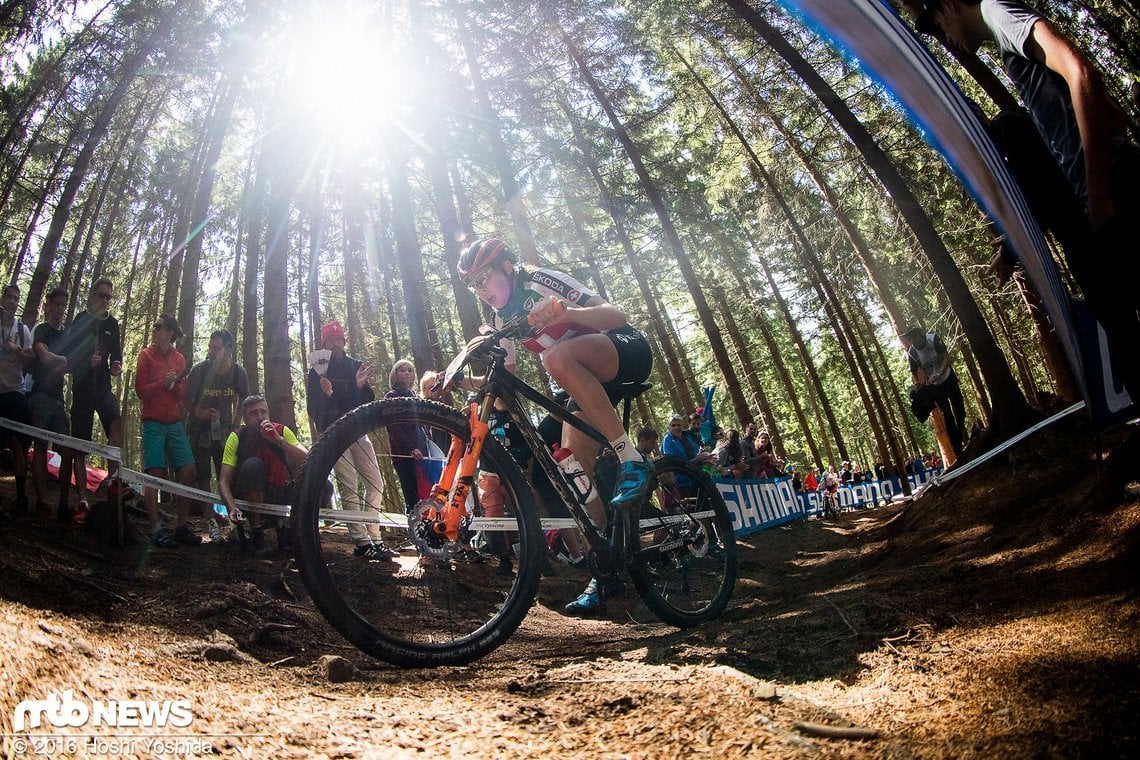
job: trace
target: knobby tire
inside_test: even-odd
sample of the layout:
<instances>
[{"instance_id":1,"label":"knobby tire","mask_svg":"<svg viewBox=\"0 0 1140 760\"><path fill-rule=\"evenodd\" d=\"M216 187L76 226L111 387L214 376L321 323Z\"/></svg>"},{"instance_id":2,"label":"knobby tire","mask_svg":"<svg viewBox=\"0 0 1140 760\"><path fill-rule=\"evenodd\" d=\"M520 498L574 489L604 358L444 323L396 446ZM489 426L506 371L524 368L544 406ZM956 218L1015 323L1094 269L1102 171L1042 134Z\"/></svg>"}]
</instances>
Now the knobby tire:
<instances>
[{"instance_id":1,"label":"knobby tire","mask_svg":"<svg viewBox=\"0 0 1140 760\"><path fill-rule=\"evenodd\" d=\"M667 456L654 461L658 485L629 517L630 528L628 568L636 589L649 609L662 621L683 628L694 626L718 617L726 608L732 593L737 573L735 536L727 507L714 483L699 467L683 459Z\"/></svg>"},{"instance_id":2,"label":"knobby tire","mask_svg":"<svg viewBox=\"0 0 1140 760\"><path fill-rule=\"evenodd\" d=\"M465 664L482 657L506 641L532 607L538 585L542 531L532 494L520 469L496 438L489 435L484 443L476 483L483 472L498 475L504 502L501 516L507 518L510 530L465 531L460 543L476 550L450 559L425 558L410 541L407 527L385 530L384 540L401 553L392 561L371 561L353 555L354 543L348 524L335 521L335 509L327 512L336 463L366 435L375 451L377 467L352 468L358 477L383 492L381 507L369 502L367 486L338 487L341 509L376 510L403 517L406 507L399 467L431 467L429 459L412 465L412 457L393 455L389 432L404 440L417 427L437 437L445 455L451 435L467 441L470 435L467 417L456 409L430 401L402 398L377 401L352 410L328 428L314 445L300 473L294 493L293 519L296 560L312 601L333 627L355 646L377 658L402 667L428 667ZM467 503L479 512L482 501L473 497ZM504 558L512 565L510 575L501 572Z\"/></svg>"}]
</instances>

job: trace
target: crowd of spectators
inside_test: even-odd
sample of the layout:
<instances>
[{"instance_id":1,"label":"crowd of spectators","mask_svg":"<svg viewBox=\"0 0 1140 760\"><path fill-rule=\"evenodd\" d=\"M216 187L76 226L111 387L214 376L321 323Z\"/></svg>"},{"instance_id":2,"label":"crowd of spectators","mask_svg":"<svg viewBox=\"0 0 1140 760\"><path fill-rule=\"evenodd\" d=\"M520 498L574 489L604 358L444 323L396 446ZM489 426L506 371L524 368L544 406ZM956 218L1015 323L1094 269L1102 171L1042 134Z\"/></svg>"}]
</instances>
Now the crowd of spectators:
<instances>
[{"instance_id":1,"label":"crowd of spectators","mask_svg":"<svg viewBox=\"0 0 1140 760\"><path fill-rule=\"evenodd\" d=\"M138 354L134 378L141 418L143 466L146 472L207 491L216 473L223 509L206 517L210 540L224 540L225 515L242 517L235 500L283 502L292 471L306 451L290 428L271 421L264 397L250 395L248 374L234 359L234 337L224 329L210 335L206 359L191 367L175 346L182 333L173 317L161 316L153 326L152 342ZM111 383L123 370L120 328L109 310L114 294L112 281L102 277L91 286L86 309L69 324L63 324L69 294L60 288L47 293L44 321L30 329L15 318L20 289L10 284L0 296L0 417L90 442L97 413L109 446L122 445L121 413ZM867 467L847 462L826 471L814 466L802 471L778 457L769 432L748 421L742 431L713 427L711 439L702 440L702 409L673 415L663 437L651 426L637 431L637 450L644 456L669 455L687 459L717 478L756 479L788 477L797 491L812 491L833 484L857 483L885 477L883 464ZM85 453L60 445L58 503L53 511L47 505L47 442L36 439L30 468L26 454L32 439L0 427L0 436L12 451L17 496L8 509L15 516L27 515L32 508L26 484L30 469L35 510L67 522L82 523L90 512ZM346 411L376 398L371 386L373 368L346 354L343 327L333 320L321 330L321 350L314 352L306 382L306 406L314 438ZM334 468L341 496L380 510L382 493L375 451L365 435ZM404 502L413 505L431 488L423 457L438 448L417 427L391 440ZM146 487L144 497L152 542L157 546L197 545L203 538L189 518L191 499L176 495L174 529L164 527L154 488ZM396 554L382 542L378 526L353 523L349 527L359 557L382 560ZM385 398L416 397L416 371L411 361L399 360L393 365ZM936 455L918 455L905 466L908 474L941 465ZM261 515L248 515L254 549L264 549ZM582 556L576 540L562 536L574 560ZM65 406L65 382L71 376L71 409Z\"/></svg>"},{"instance_id":2,"label":"crowd of spectators","mask_svg":"<svg viewBox=\"0 0 1140 760\"><path fill-rule=\"evenodd\" d=\"M236 500L286 505L291 481L307 452L292 429L272 420L264 397L250 394L248 373L235 361L233 334L221 329L211 332L206 358L192 367L175 345L183 335L175 318L163 314L154 322L151 342L137 356L133 381L141 422L142 465L145 473L208 492L216 474L221 503L205 509L205 526L212 541L225 540L230 517L247 525L253 550L266 549L262 528L273 521L257 513L242 514ZM99 278L90 286L85 309L68 324L64 320L70 293L59 287L47 293L43 321L29 329L16 316L20 290L15 284L6 287L0 297L0 417L81 441L91 441L97 414L108 446L122 446L122 414L111 382L124 371L120 326L110 311L115 289L110 278ZM0 440L11 452L17 494L6 510L15 518L34 514L77 525L87 521L94 498L132 490L116 481L117 462L109 460L108 477L88 488L87 453L57 440L50 442L2 427ZM373 369L344 354L345 331L333 321L322 330L321 345L331 358L318 378L314 368L308 383L308 409L315 436L345 411L375 398L369 385ZM204 536L190 519L192 500L182 492L173 494L174 525L165 525L156 489L144 484L143 495L151 543L159 548L202 544ZM342 492L364 490L364 502L379 510L382 493L377 462L369 440L364 436L336 468L336 481ZM377 525L350 525L361 558L385 558L394 553L381 542ZM49 507L48 480L58 471L57 502ZM49 444L59 453L58 468L48 456ZM71 404L64 402L69 377ZM33 447L30 467L26 452Z\"/></svg>"},{"instance_id":3,"label":"crowd of spectators","mask_svg":"<svg viewBox=\"0 0 1140 760\"><path fill-rule=\"evenodd\" d=\"M700 429L702 418L701 409L686 415L675 414L670 417L667 431L660 444L660 453L685 459L699 465L712 477L725 479L762 480L787 477L796 493L813 493L828 488L884 480L896 474L880 461L874 464L846 461L823 468L817 464L803 468L782 459L775 453L771 437L767 430L760 430L754 422L746 422L743 436L735 429L714 428L711 444L703 443ZM911 475L941 468L943 464L938 454L917 452L904 465L902 474ZM651 427L644 427L642 432L655 438L658 433Z\"/></svg>"}]
</instances>

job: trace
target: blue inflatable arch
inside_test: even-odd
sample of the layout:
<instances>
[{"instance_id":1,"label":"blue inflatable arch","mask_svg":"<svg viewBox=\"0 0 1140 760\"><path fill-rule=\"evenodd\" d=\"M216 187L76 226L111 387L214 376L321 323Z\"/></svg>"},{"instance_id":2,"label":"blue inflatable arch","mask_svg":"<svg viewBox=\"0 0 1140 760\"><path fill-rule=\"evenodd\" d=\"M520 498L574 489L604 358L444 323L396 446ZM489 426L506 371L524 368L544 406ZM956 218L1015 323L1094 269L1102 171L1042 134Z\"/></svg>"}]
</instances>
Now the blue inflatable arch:
<instances>
[{"instance_id":1,"label":"blue inflatable arch","mask_svg":"<svg viewBox=\"0 0 1140 760\"><path fill-rule=\"evenodd\" d=\"M1032 285L1040 295L1087 401L1089 392L1069 303L1040 229L990 137L956 84L920 41L909 25L884 0L780 0L783 5L828 39L866 73L887 88L909 112L928 140L944 157L984 211L994 220L1023 266Z\"/></svg>"}]
</instances>

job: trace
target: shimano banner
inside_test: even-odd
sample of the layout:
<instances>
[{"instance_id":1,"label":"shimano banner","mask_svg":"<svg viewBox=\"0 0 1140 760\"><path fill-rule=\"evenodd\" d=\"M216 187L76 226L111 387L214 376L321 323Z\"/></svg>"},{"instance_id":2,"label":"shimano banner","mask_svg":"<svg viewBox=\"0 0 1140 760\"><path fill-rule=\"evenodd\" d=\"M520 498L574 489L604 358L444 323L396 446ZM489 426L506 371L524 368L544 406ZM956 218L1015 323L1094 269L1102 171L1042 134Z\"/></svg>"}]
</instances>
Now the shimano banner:
<instances>
[{"instance_id":1,"label":"shimano banner","mask_svg":"<svg viewBox=\"0 0 1140 760\"><path fill-rule=\"evenodd\" d=\"M729 510L735 533L740 536L817 514L822 510L822 495L817 492L794 492L789 477L761 480L713 479ZM837 501L841 510L868 507L887 503L903 493L901 479L897 477L838 486ZM907 477L913 490L930 481L942 469L933 469Z\"/></svg>"}]
</instances>

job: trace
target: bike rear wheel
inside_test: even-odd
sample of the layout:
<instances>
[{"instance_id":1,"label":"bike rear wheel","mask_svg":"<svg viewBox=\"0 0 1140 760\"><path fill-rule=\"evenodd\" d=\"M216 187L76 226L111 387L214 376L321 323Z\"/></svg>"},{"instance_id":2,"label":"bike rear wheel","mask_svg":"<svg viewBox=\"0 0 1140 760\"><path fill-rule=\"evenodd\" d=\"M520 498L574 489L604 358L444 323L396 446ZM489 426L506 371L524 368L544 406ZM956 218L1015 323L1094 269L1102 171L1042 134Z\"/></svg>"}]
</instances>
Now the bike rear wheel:
<instances>
[{"instance_id":1,"label":"bike rear wheel","mask_svg":"<svg viewBox=\"0 0 1140 760\"><path fill-rule=\"evenodd\" d=\"M465 442L470 436L467 417L449 406L415 399L391 399L371 403L351 411L328 428L313 447L300 474L294 496L294 535L298 565L313 603L346 639L373 657L404 667L428 667L469 663L499 646L515 631L533 603L538 581L542 533L532 494L517 464L492 435L485 440L475 481L495 489L473 487L467 508L476 517L455 546L443 539L412 542L408 514L416 514L417 489L426 481L434 482L443 468L438 449L421 461L412 457L406 444L420 429L446 452L453 435ZM357 556L365 521L379 518L385 527L383 539L399 555L384 561ZM341 513L329 507L332 481L336 479Z\"/></svg>"},{"instance_id":2,"label":"bike rear wheel","mask_svg":"<svg viewBox=\"0 0 1140 760\"><path fill-rule=\"evenodd\" d=\"M649 609L663 621L683 629L718 617L727 606L735 583L737 570L735 537L727 507L712 481L700 468L681 458L663 457L655 462L658 487L629 515L631 551L627 563L634 585Z\"/></svg>"}]
</instances>

